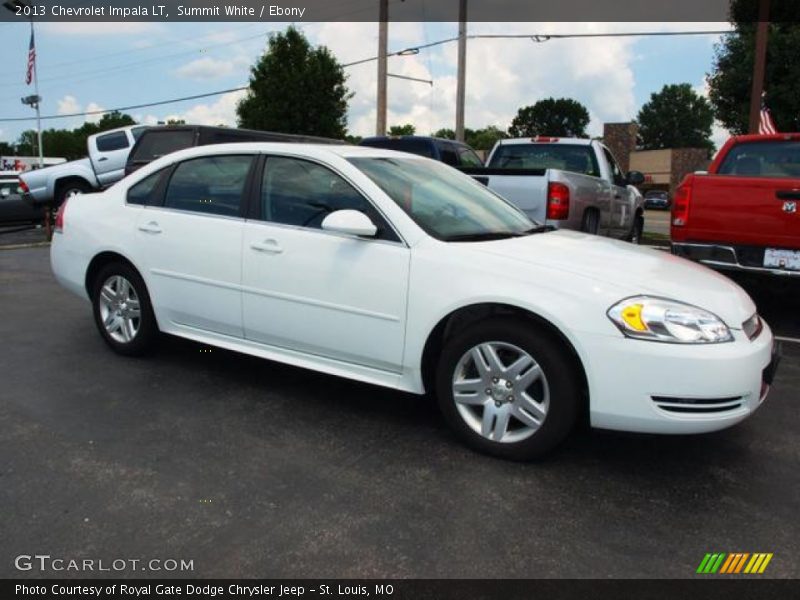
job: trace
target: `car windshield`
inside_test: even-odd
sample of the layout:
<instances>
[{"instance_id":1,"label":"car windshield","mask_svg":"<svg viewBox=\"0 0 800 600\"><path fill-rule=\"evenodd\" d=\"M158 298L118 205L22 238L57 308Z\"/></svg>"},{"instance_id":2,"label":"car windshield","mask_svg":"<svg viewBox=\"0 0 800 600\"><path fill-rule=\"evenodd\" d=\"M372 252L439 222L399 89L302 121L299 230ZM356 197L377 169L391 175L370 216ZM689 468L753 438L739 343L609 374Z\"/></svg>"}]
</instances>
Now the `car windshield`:
<instances>
[{"instance_id":1,"label":"car windshield","mask_svg":"<svg viewBox=\"0 0 800 600\"><path fill-rule=\"evenodd\" d=\"M371 157L367 158L351 158L350 162L369 177L428 234L438 239L448 241L477 241L519 236L537 231L536 225L524 213L469 177L444 164L429 159Z\"/></svg>"}]
</instances>

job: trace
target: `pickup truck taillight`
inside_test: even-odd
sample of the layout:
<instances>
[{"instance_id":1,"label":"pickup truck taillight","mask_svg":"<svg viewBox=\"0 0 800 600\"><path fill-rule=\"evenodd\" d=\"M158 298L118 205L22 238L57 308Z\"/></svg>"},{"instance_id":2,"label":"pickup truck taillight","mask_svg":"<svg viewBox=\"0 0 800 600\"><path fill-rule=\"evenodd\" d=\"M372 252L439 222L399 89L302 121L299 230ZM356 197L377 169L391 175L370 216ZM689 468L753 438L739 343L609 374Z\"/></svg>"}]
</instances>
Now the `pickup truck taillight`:
<instances>
[{"instance_id":1,"label":"pickup truck taillight","mask_svg":"<svg viewBox=\"0 0 800 600\"><path fill-rule=\"evenodd\" d=\"M557 182L549 182L548 187L547 205L546 216L546 220L566 220L569 216L570 193L569 189L565 184Z\"/></svg>"},{"instance_id":2,"label":"pickup truck taillight","mask_svg":"<svg viewBox=\"0 0 800 600\"><path fill-rule=\"evenodd\" d=\"M27 184L21 179L18 182L18 186L22 191L24 193L28 193L30 190Z\"/></svg>"},{"instance_id":3,"label":"pickup truck taillight","mask_svg":"<svg viewBox=\"0 0 800 600\"><path fill-rule=\"evenodd\" d=\"M673 200L672 213L672 225L676 227L682 227L687 225L692 191L692 179L689 177L681 183L675 192Z\"/></svg>"},{"instance_id":4,"label":"pickup truck taillight","mask_svg":"<svg viewBox=\"0 0 800 600\"><path fill-rule=\"evenodd\" d=\"M54 232L59 233L63 233L64 223L64 216L68 200L65 200L59 207L56 214L54 228Z\"/></svg>"}]
</instances>

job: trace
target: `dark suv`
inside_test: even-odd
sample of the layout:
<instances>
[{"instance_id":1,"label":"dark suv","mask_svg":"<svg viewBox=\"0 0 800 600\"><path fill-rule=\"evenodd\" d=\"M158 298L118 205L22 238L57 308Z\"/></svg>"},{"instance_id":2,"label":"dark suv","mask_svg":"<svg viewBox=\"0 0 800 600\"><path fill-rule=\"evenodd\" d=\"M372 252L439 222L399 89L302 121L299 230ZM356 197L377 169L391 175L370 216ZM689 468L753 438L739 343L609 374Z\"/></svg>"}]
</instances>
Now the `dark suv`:
<instances>
[{"instance_id":1,"label":"dark suv","mask_svg":"<svg viewBox=\"0 0 800 600\"><path fill-rule=\"evenodd\" d=\"M423 136L377 136L363 139L359 145L389 149L410 153L434 159L455 167L483 167L483 162L474 150L466 144L452 140L440 138Z\"/></svg>"},{"instance_id":2,"label":"dark suv","mask_svg":"<svg viewBox=\"0 0 800 600\"><path fill-rule=\"evenodd\" d=\"M279 142L329 144L343 144L343 141L320 137L221 127L190 125L168 125L147 128L140 136L129 153L125 169L126 176L152 161L172 152L191 147L214 144L245 142Z\"/></svg>"}]
</instances>

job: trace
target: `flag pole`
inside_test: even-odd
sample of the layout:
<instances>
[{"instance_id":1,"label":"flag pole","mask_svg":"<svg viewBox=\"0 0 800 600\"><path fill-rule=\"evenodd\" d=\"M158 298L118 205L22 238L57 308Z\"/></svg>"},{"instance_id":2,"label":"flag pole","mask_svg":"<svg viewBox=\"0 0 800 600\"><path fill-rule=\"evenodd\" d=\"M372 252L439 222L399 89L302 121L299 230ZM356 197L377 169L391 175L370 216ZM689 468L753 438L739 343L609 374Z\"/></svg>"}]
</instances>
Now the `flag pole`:
<instances>
[{"instance_id":1,"label":"flag pole","mask_svg":"<svg viewBox=\"0 0 800 600\"><path fill-rule=\"evenodd\" d=\"M36 100L35 105L37 125L37 137L38 157L39 167L43 168L43 156L42 135L40 113L40 106L41 98L39 94L38 79L38 50L35 57L34 70L34 76L35 94ZM31 20L31 34L34 40L34 25L32 17Z\"/></svg>"}]
</instances>

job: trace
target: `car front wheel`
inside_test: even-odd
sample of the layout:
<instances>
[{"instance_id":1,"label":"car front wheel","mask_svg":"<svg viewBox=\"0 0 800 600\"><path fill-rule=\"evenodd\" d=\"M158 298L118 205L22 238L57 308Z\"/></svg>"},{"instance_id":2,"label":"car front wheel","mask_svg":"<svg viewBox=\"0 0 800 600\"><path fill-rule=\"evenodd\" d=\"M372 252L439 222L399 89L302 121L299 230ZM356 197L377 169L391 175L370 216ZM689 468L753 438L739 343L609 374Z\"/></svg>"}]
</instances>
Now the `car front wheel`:
<instances>
[{"instance_id":1,"label":"car front wheel","mask_svg":"<svg viewBox=\"0 0 800 600\"><path fill-rule=\"evenodd\" d=\"M544 455L561 442L575 425L581 401L581 375L573 357L553 334L532 322L501 318L492 318L481 322L446 343L437 372L437 394L441 410L452 429L470 446L486 453L517 460L528 460Z\"/></svg>"},{"instance_id":2,"label":"car front wheel","mask_svg":"<svg viewBox=\"0 0 800 600\"><path fill-rule=\"evenodd\" d=\"M151 348L158 331L156 322L143 280L133 268L124 263L112 263L102 268L96 278L92 296L95 321L101 335L113 350L124 355L141 355Z\"/></svg>"}]
</instances>

